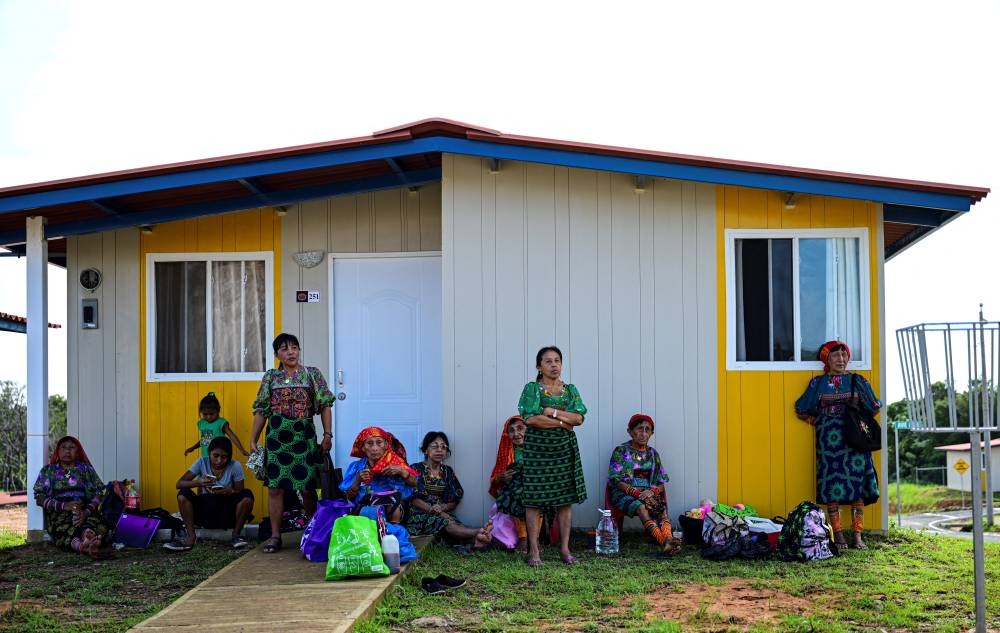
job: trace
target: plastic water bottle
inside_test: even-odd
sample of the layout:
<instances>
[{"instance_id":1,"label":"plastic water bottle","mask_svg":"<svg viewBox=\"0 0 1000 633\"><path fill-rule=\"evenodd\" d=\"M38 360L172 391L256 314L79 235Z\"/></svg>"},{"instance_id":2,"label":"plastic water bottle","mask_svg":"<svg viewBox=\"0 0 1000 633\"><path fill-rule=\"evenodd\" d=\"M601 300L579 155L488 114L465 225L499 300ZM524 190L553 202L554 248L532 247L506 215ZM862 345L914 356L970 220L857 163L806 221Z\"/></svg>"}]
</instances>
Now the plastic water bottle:
<instances>
[{"instance_id":1,"label":"plastic water bottle","mask_svg":"<svg viewBox=\"0 0 1000 633\"><path fill-rule=\"evenodd\" d=\"M613 555L618 554L619 548L618 531L609 509L599 509L602 515L596 529L595 548L595 552L600 555Z\"/></svg>"},{"instance_id":2,"label":"plastic water bottle","mask_svg":"<svg viewBox=\"0 0 1000 633\"><path fill-rule=\"evenodd\" d=\"M381 543L382 547L383 560L389 568L391 573L396 575L400 570L400 556L398 539L393 534L386 534L382 539Z\"/></svg>"}]
</instances>

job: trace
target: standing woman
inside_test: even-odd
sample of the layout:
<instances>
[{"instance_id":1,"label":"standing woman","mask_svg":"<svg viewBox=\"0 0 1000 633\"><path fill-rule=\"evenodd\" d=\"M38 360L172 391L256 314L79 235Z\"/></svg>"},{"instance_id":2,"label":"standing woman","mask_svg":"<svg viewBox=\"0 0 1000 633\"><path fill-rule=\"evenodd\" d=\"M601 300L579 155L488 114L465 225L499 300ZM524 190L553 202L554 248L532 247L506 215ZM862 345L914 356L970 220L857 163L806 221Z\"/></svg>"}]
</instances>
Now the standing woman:
<instances>
[{"instance_id":1,"label":"standing woman","mask_svg":"<svg viewBox=\"0 0 1000 633\"><path fill-rule=\"evenodd\" d=\"M874 503L879 497L878 481L871 454L854 450L844 442L844 416L846 405L853 395L855 403L875 415L882 406L868 382L860 375L846 373L851 351L844 342L828 341L821 346L817 356L824 364L824 375L813 377L805 392L796 402L795 409L799 418L816 427L816 455L817 503L826 504L836 546L844 550L848 545L843 533L839 504L850 503L853 537L851 548L866 549L862 538L864 506Z\"/></svg>"},{"instance_id":2,"label":"standing woman","mask_svg":"<svg viewBox=\"0 0 1000 633\"><path fill-rule=\"evenodd\" d=\"M281 548L280 524L284 506L284 490L301 491L305 513L311 517L316 507L316 486L323 455L317 451L316 433L313 418L316 413L320 413L324 434L320 445L323 453L329 452L332 443L331 420L331 407L335 398L318 368L299 365L300 353L299 342L294 335L282 333L275 338L272 345L279 367L265 371L254 406L254 416L251 441L252 451L260 450L257 443L266 420L271 420L265 438L266 460L266 478L264 483L268 490L268 513L273 535L263 542L262 548L265 553L274 553Z\"/></svg>"},{"instance_id":3,"label":"standing woman","mask_svg":"<svg viewBox=\"0 0 1000 633\"><path fill-rule=\"evenodd\" d=\"M581 460L574 429L583 423L587 409L574 385L564 383L560 380L563 359L561 351L555 345L541 348L536 355L537 378L523 387L518 406L519 412L527 426L524 444L524 485L523 500L527 525L528 551L527 565L534 567L541 565L538 533L541 509L556 508L560 529L560 550L563 563L574 564L578 562L568 549L571 524L571 506L587 500Z\"/></svg>"}]
</instances>

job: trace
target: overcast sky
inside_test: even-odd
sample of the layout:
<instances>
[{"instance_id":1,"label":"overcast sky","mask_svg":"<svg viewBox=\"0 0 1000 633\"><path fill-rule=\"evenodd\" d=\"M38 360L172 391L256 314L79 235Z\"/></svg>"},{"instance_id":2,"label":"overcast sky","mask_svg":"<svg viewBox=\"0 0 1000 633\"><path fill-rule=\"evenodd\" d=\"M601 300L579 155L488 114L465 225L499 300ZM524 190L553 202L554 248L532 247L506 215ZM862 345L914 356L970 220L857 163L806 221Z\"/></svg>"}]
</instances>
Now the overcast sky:
<instances>
[{"instance_id":1,"label":"overcast sky","mask_svg":"<svg viewBox=\"0 0 1000 633\"><path fill-rule=\"evenodd\" d=\"M208 2L67 2L0 0L0 187L114 170L356 136L435 115L518 134L995 188L1000 184L997 50L998 2L893 2L783 3L711 2L680 8L661 2L364 3L368 8L343 8L340 3ZM969 213L891 261L886 267L888 402L902 397L893 333L897 327L928 321L970 320L984 302L987 318L1000 319L1000 285L996 281L1000 193L993 193ZM0 311L25 315L24 262L0 258ZM25 336L0 332L0 378L25 382ZM51 393L65 393L65 328L50 335ZM65 274L51 267L51 321L65 323Z\"/></svg>"}]
</instances>

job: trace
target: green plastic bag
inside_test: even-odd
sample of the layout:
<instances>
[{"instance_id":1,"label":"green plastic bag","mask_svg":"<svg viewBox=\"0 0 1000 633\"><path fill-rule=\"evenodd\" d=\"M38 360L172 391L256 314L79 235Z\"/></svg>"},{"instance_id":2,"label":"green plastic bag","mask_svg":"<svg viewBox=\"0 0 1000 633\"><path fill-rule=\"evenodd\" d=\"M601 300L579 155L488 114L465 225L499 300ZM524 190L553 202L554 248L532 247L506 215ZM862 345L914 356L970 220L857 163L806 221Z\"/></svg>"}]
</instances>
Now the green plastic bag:
<instances>
[{"instance_id":1,"label":"green plastic bag","mask_svg":"<svg viewBox=\"0 0 1000 633\"><path fill-rule=\"evenodd\" d=\"M347 515L340 517L335 521L330 538L329 554L325 580L338 580L349 577L389 576L390 570L383 560L376 522L366 517Z\"/></svg>"}]
</instances>

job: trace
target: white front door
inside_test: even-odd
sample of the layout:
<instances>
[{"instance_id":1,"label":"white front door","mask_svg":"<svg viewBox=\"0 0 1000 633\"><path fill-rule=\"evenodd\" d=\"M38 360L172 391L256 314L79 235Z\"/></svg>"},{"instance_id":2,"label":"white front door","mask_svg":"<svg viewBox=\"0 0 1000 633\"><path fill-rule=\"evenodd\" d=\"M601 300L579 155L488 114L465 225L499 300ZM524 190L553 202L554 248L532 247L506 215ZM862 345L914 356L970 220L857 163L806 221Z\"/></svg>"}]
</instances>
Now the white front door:
<instances>
[{"instance_id":1,"label":"white front door","mask_svg":"<svg viewBox=\"0 0 1000 633\"><path fill-rule=\"evenodd\" d=\"M420 461L419 443L424 433L442 428L441 256L399 256L387 257L331 258L334 307L331 317L333 337L331 388L338 397L335 407L335 463L344 468L349 462L352 443L360 429L372 425L379 426L394 434L406 447L408 462Z\"/></svg>"}]
</instances>

